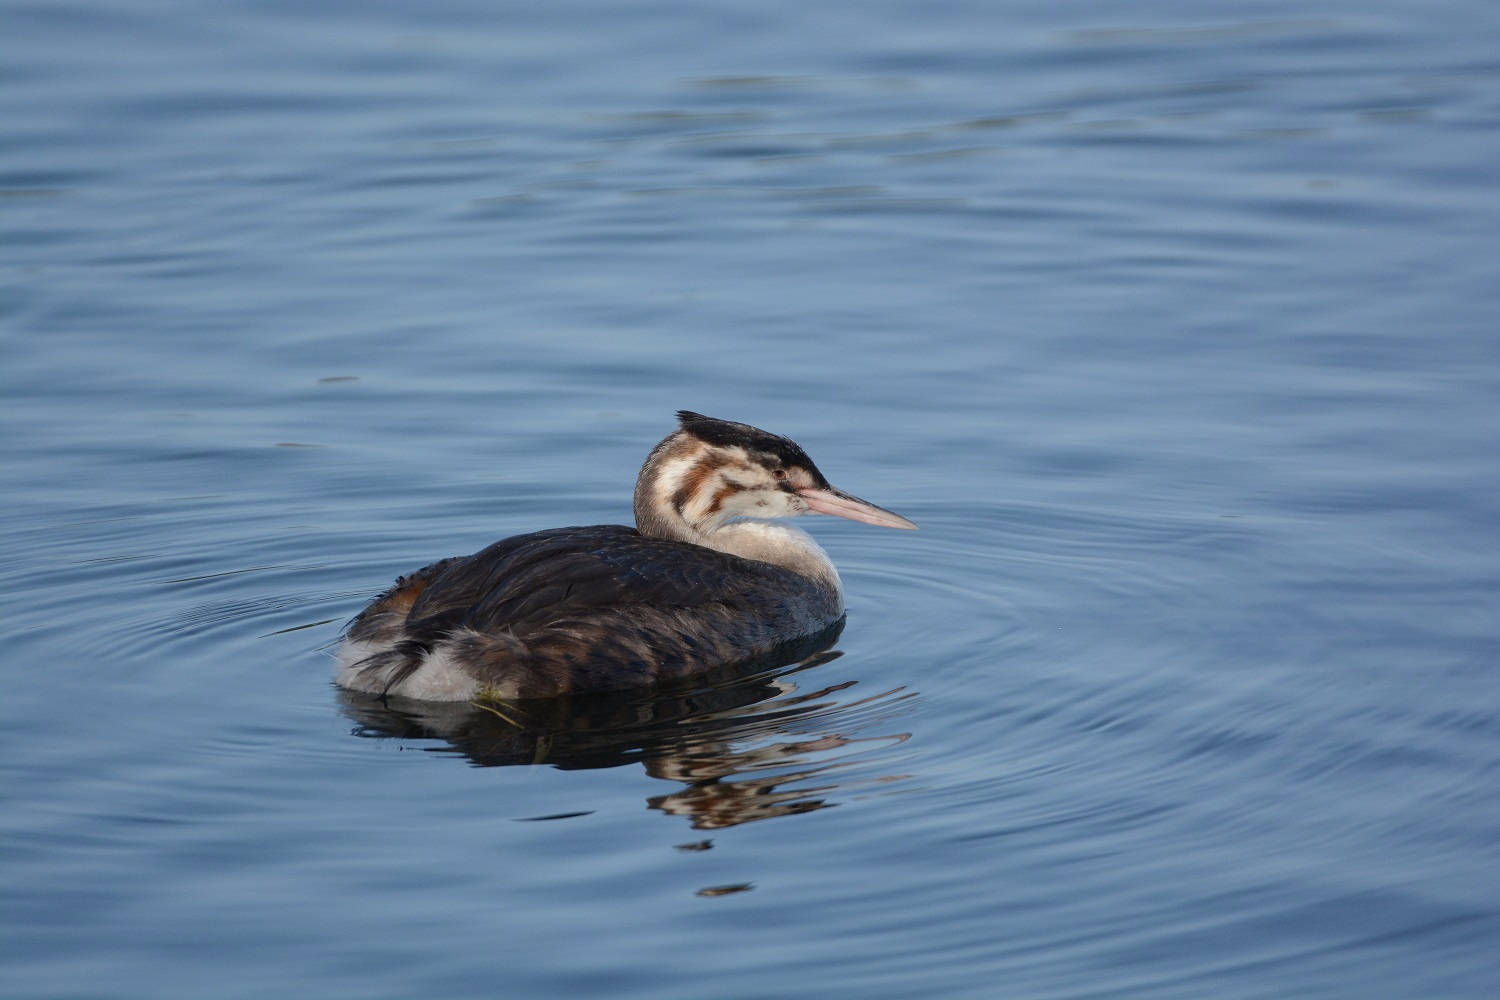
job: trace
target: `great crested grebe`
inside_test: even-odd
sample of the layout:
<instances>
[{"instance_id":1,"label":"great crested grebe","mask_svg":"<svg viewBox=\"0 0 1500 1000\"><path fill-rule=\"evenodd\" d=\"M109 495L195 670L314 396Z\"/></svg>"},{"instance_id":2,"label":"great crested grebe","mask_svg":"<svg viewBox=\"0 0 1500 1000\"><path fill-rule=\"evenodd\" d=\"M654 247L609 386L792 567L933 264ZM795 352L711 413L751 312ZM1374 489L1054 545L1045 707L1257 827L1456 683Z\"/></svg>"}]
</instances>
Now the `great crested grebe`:
<instances>
[{"instance_id":1,"label":"great crested grebe","mask_svg":"<svg viewBox=\"0 0 1500 1000\"><path fill-rule=\"evenodd\" d=\"M653 448L640 473L633 498L637 529L616 525L559 528L506 538L473 555L442 560L400 579L351 622L338 653L338 685L357 691L437 701L537 698L621 689L753 659L839 623L844 613L841 583L828 555L803 531L767 519L822 513L887 527L915 529L908 519L834 489L796 442L748 425L679 410L679 428Z\"/></svg>"}]
</instances>

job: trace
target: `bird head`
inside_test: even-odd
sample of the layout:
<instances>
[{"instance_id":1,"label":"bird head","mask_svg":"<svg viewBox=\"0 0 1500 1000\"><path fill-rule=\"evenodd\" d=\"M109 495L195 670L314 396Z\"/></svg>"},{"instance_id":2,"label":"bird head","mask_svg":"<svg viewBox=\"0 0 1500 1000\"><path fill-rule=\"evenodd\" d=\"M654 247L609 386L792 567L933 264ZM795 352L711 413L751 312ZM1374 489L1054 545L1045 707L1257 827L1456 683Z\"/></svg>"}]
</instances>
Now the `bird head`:
<instances>
[{"instance_id":1,"label":"bird head","mask_svg":"<svg viewBox=\"0 0 1500 1000\"><path fill-rule=\"evenodd\" d=\"M637 482L635 501L637 524L643 534L691 539L693 535L703 537L734 517L785 518L811 513L826 514L886 527L913 529L917 526L901 516L834 488L801 447L791 440L743 423L717 419L686 410L678 412L679 428L652 451Z\"/></svg>"}]
</instances>

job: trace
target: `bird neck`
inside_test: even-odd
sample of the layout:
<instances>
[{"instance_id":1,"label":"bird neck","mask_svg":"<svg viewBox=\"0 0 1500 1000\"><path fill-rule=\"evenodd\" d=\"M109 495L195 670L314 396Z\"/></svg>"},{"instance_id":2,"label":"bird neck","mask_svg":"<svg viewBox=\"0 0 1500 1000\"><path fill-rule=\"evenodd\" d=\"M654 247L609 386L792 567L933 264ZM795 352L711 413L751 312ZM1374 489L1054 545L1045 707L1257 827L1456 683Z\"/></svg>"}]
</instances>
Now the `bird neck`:
<instances>
[{"instance_id":1,"label":"bird neck","mask_svg":"<svg viewBox=\"0 0 1500 1000\"><path fill-rule=\"evenodd\" d=\"M793 526L774 520L746 518L728 522L695 542L726 553L778 566L815 581L822 587L832 591L842 603L842 588L837 570L826 553L808 534Z\"/></svg>"}]
</instances>

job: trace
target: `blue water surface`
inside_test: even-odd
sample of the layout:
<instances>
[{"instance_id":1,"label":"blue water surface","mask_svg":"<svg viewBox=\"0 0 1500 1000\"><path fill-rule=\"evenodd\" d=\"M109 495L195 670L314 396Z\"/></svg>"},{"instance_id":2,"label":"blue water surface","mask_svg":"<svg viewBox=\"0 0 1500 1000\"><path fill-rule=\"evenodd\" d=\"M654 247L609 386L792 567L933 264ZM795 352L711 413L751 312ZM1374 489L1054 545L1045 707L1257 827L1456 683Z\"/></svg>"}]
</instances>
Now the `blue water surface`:
<instances>
[{"instance_id":1,"label":"blue water surface","mask_svg":"<svg viewBox=\"0 0 1500 1000\"><path fill-rule=\"evenodd\" d=\"M0 55L0 445L4 695L0 697L0 994L18 1000L549 998L1482 998L1500 990L1500 10L1481 0L841 3L469 3L84 0L5 3ZM836 485L916 520L916 534L821 518L808 524L842 569L850 612L835 657L549 719L356 699L333 688L330 651L344 622L399 574L523 530L628 520L635 471L684 407L794 436Z\"/></svg>"}]
</instances>

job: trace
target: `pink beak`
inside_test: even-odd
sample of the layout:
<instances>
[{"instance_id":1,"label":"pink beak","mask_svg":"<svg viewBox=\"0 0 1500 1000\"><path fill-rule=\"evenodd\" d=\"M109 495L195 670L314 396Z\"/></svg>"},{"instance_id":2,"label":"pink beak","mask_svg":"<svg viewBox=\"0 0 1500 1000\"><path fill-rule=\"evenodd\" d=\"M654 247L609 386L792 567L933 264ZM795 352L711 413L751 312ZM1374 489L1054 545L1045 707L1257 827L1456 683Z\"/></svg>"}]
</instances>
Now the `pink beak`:
<instances>
[{"instance_id":1,"label":"pink beak","mask_svg":"<svg viewBox=\"0 0 1500 1000\"><path fill-rule=\"evenodd\" d=\"M823 490L812 488L797 489L797 493L814 512L840 517L879 526L912 530L917 530L917 525L897 514L837 490Z\"/></svg>"}]
</instances>

